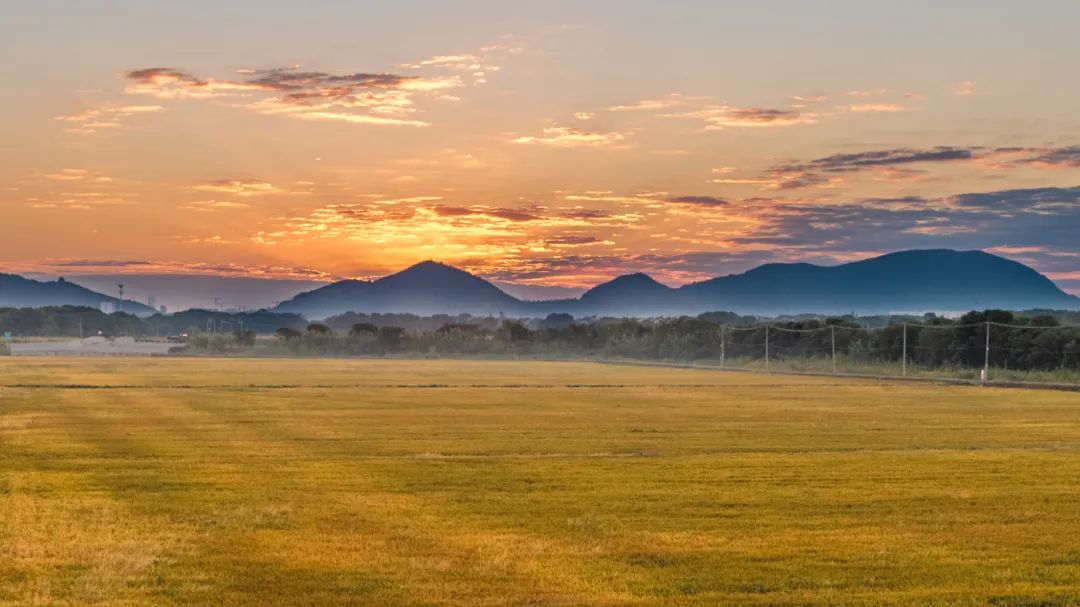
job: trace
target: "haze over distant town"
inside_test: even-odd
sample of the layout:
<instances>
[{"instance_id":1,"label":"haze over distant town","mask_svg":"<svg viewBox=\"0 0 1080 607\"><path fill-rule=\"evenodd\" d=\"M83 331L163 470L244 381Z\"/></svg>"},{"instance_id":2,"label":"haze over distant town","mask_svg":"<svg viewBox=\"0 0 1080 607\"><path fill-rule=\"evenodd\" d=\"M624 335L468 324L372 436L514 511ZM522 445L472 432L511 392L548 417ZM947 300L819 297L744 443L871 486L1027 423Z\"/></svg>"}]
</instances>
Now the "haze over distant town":
<instances>
[{"instance_id":1,"label":"haze over distant town","mask_svg":"<svg viewBox=\"0 0 1080 607\"><path fill-rule=\"evenodd\" d=\"M107 293L126 279L130 295L183 307L210 306L213 296L241 306L268 305L333 279L383 276L428 258L454 264L525 298L567 297L623 273L642 271L671 286L742 271L768 261L805 261L832 265L902 249L980 249L1028 264L1074 294L1080 293L1080 123L1074 103L1080 94L1080 42L1072 31L1080 16L1075 2L954 2L911 6L901 3L720 3L586 2L423 4L423 19L412 2L360 6L326 2L275 5L249 2L202 3L196 12L188 3L24 3L0 17L0 50L19 61L5 63L0 121L6 145L0 147L0 270L35 277L65 276ZM298 282L222 282L221 276ZM299 19L318 27L292 28Z\"/></svg>"}]
</instances>

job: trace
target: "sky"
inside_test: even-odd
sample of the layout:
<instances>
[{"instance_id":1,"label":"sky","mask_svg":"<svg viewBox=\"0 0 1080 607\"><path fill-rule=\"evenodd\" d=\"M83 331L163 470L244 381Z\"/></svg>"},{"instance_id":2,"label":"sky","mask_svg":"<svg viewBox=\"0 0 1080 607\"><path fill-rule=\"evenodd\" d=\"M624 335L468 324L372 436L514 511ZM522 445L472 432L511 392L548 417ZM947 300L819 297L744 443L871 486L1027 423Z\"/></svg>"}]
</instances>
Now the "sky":
<instances>
[{"instance_id":1,"label":"sky","mask_svg":"<svg viewBox=\"0 0 1080 607\"><path fill-rule=\"evenodd\" d=\"M1080 86L1080 4L1074 1L832 2L607 1L575 2L222 2L9 0L0 4L0 221L0 271L46 276L195 275L318 281L382 276L428 258L450 263L506 285L579 289L624 273L643 271L670 285L738 272L772 260L834 264L910 248L984 249L1028 264L1080 294Z\"/></svg>"}]
</instances>

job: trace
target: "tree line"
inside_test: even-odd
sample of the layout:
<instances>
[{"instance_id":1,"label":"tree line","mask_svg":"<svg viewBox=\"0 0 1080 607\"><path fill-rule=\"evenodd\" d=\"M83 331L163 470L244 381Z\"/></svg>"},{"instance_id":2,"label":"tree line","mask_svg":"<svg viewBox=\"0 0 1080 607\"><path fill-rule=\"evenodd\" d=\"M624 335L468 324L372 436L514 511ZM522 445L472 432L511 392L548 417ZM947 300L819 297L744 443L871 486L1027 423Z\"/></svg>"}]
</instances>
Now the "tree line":
<instances>
[{"instance_id":1,"label":"tree line","mask_svg":"<svg viewBox=\"0 0 1080 607\"><path fill-rule=\"evenodd\" d=\"M928 367L981 367L987 360L987 328L990 336L989 364L994 367L1021 370L1080 369L1080 328L1064 326L1052 315L1021 316L1005 310L975 311L953 320L930 315L893 323L880 328L869 328L849 318L825 318L752 324L747 317L723 317L739 323L719 322L711 315L647 320L620 318L577 320L562 314L534 320L501 320L495 325L452 321L432 330L411 330L398 326L359 322L341 332L324 323L310 323L305 328L280 327L272 339L255 341L254 335L203 335L193 340L191 351L242 352L298 356L386 356L572 358L607 358L693 362L744 361L831 358L868 363L899 363L906 353L907 364Z\"/></svg>"},{"instance_id":2,"label":"tree line","mask_svg":"<svg viewBox=\"0 0 1080 607\"><path fill-rule=\"evenodd\" d=\"M907 364L929 367L979 367L988 361L992 367L1022 370L1080 369L1080 328L1064 326L1062 321L1080 320L1074 312L1017 313L999 310L972 311L955 320L932 315L917 317L803 317L769 320L767 329L762 319L717 311L694 317L649 319L607 318L576 319L568 314L552 314L544 318L523 320L457 315L422 317L406 314L348 314L312 324L299 315L261 311L237 314L198 309L141 319L126 313L105 314L95 308L64 306L32 309L0 308L0 334L10 332L15 336L73 337L94 335L148 337L172 335L185 342L181 352L329 356L456 356L566 358L616 358L681 361L739 361L832 358L833 354L846 361L897 363L906 357Z\"/></svg>"}]
</instances>

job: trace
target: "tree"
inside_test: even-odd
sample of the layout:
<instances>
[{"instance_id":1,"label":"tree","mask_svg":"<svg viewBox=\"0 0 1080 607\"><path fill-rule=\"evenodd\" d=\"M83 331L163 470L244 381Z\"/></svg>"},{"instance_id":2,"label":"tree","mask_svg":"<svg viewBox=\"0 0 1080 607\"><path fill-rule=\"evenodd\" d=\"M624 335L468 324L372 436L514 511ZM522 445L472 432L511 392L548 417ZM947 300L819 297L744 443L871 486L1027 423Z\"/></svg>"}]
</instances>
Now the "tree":
<instances>
[{"instance_id":1,"label":"tree","mask_svg":"<svg viewBox=\"0 0 1080 607\"><path fill-rule=\"evenodd\" d=\"M560 329L569 327L573 324L575 319L571 314L565 313L550 313L542 322L543 326L546 328Z\"/></svg>"},{"instance_id":2,"label":"tree","mask_svg":"<svg viewBox=\"0 0 1080 607\"><path fill-rule=\"evenodd\" d=\"M238 345L245 346L255 346L256 336L255 331L246 330L244 331L238 331L234 332L234 338Z\"/></svg>"},{"instance_id":3,"label":"tree","mask_svg":"<svg viewBox=\"0 0 1080 607\"><path fill-rule=\"evenodd\" d=\"M504 335L504 339L510 342L520 342L530 340L532 332L526 326L519 321L505 320L499 330L500 334Z\"/></svg>"},{"instance_id":4,"label":"tree","mask_svg":"<svg viewBox=\"0 0 1080 607\"><path fill-rule=\"evenodd\" d=\"M405 333L405 329L394 326L387 326L379 328L378 337L380 345L387 349L397 349L402 343Z\"/></svg>"},{"instance_id":5,"label":"tree","mask_svg":"<svg viewBox=\"0 0 1080 607\"><path fill-rule=\"evenodd\" d=\"M320 323L312 323L307 326L307 332L316 335L321 336L325 336L332 335L332 330L327 325Z\"/></svg>"},{"instance_id":6,"label":"tree","mask_svg":"<svg viewBox=\"0 0 1080 607\"><path fill-rule=\"evenodd\" d=\"M371 335L376 335L378 332L378 328L373 324L364 322L366 323L359 323L353 324L349 332L350 337L361 337Z\"/></svg>"},{"instance_id":7,"label":"tree","mask_svg":"<svg viewBox=\"0 0 1080 607\"><path fill-rule=\"evenodd\" d=\"M290 341L301 337L301 333L297 330L286 327L283 327L276 330L275 334L278 338Z\"/></svg>"}]
</instances>

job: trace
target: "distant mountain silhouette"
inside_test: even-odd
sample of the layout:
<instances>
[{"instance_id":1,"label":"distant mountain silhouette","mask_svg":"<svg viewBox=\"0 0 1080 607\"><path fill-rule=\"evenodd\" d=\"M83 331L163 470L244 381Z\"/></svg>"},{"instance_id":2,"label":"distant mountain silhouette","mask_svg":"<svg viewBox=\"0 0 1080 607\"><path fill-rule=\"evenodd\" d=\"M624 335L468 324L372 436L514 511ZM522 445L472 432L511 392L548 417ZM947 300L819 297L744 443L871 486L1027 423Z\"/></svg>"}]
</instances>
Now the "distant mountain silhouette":
<instances>
[{"instance_id":1,"label":"distant mountain silhouette","mask_svg":"<svg viewBox=\"0 0 1080 607\"><path fill-rule=\"evenodd\" d=\"M323 318L349 311L388 313L392 312L425 315L444 313L496 314L516 309L523 302L505 293L490 283L465 271L438 262L424 261L398 273L372 281L350 280L341 281L298 295L276 307L274 311L299 313L309 318Z\"/></svg>"},{"instance_id":2,"label":"distant mountain silhouette","mask_svg":"<svg viewBox=\"0 0 1080 607\"><path fill-rule=\"evenodd\" d=\"M30 308L69 305L99 308L102 302L108 302L116 306L121 300L91 290L61 278L55 281L38 281L11 274L0 274L0 307L25 307ZM155 311L148 306L131 300L124 300L120 309L125 312L138 315L152 315Z\"/></svg>"},{"instance_id":3,"label":"distant mountain silhouette","mask_svg":"<svg viewBox=\"0 0 1080 607\"><path fill-rule=\"evenodd\" d=\"M764 265L744 273L687 285L680 289L694 305L718 306L724 310L775 313L817 312L822 313L877 313L895 311L961 311L989 308L1018 309L1079 307L1080 300L1062 291L1049 279L1023 264L980 251L918 250L898 252L832 267L800 263Z\"/></svg>"},{"instance_id":4,"label":"distant mountain silhouette","mask_svg":"<svg viewBox=\"0 0 1080 607\"><path fill-rule=\"evenodd\" d=\"M620 316L648 316L667 315L679 312L688 307L681 305L681 299L678 295L678 290L664 285L643 272L619 276L608 282L598 285L587 291L575 302L570 306L590 314Z\"/></svg>"},{"instance_id":5,"label":"distant mountain silhouette","mask_svg":"<svg viewBox=\"0 0 1080 607\"><path fill-rule=\"evenodd\" d=\"M624 275L586 291L579 299L529 302L511 297L487 281L450 266L428 261L375 281L344 280L299 295L277 307L275 311L300 313L309 318L324 318L345 312L392 312L428 315L440 313L503 314L510 316L543 316L558 311L580 316L656 316L699 313L720 310L763 315L810 313L822 314L951 311L992 308L1021 310L1039 308L1080 309L1080 298L1068 295L1044 276L1023 264L980 251L921 250L899 252L851 263L828 267L802 263L764 265L744 273L720 277L675 288L665 286L643 273Z\"/></svg>"}]
</instances>

